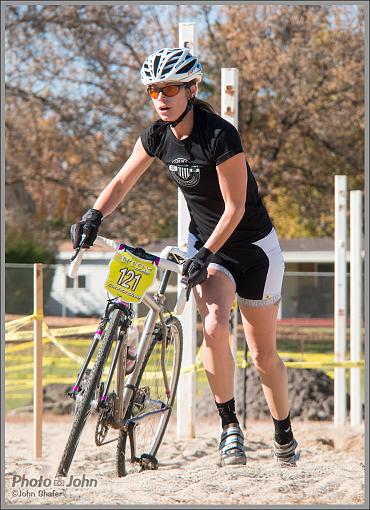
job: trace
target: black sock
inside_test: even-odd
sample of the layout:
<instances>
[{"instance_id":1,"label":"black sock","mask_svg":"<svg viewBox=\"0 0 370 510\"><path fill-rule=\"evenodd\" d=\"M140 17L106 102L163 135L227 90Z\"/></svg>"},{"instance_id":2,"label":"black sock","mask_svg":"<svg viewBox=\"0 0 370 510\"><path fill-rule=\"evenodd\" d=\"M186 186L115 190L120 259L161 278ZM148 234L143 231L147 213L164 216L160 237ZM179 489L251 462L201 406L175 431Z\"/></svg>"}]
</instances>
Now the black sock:
<instances>
[{"instance_id":1,"label":"black sock","mask_svg":"<svg viewBox=\"0 0 370 510\"><path fill-rule=\"evenodd\" d=\"M274 423L275 429L275 441L281 445L289 443L293 439L293 435L291 427L290 412L287 418L283 420L278 420L272 417Z\"/></svg>"},{"instance_id":2,"label":"black sock","mask_svg":"<svg viewBox=\"0 0 370 510\"><path fill-rule=\"evenodd\" d=\"M222 421L222 427L231 423L235 423L239 424L239 423L236 417L235 410L235 401L233 397L232 399L228 401L223 403L219 403L215 402L218 409L219 414Z\"/></svg>"}]
</instances>

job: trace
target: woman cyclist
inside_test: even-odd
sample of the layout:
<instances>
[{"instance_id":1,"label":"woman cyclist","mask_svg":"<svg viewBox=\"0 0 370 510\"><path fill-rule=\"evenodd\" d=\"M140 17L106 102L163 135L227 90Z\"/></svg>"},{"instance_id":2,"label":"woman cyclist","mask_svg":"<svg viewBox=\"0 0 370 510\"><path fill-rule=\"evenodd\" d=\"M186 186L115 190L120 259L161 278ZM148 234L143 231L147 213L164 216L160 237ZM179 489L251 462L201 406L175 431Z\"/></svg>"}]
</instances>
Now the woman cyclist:
<instances>
[{"instance_id":1,"label":"woman cyclist","mask_svg":"<svg viewBox=\"0 0 370 510\"><path fill-rule=\"evenodd\" d=\"M146 58L141 70L141 80L151 98L159 119L140 135L128 160L99 196L94 205L71 230L74 248L78 245L83 231L87 232L86 245L91 246L96 238L99 226L103 218L112 213L156 157L166 164L171 177L183 193L190 213L188 248L188 260L184 263L183 280L192 287L203 325L203 362L212 393L221 419L222 429L220 445L221 465L246 464L243 434L235 412L234 389L234 362L229 343L229 319L233 301L236 294L251 357L259 373L265 397L272 416L275 431L273 443L276 460L282 464L295 465L295 451L297 444L292 432L289 412L287 371L276 350L276 325L284 268L284 262L276 233L259 195L257 185L245 156L238 131L231 124L215 113L210 105L196 98L197 87L202 77L202 68L196 57L185 48L163 48Z\"/></svg>"}]
</instances>

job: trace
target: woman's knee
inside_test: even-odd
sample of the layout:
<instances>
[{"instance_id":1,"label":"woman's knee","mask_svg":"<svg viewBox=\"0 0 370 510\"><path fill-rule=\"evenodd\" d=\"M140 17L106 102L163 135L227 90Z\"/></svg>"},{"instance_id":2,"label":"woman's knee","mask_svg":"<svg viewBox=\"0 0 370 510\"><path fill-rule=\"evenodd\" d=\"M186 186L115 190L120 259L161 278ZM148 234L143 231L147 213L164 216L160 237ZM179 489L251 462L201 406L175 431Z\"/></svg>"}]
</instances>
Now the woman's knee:
<instances>
[{"instance_id":1,"label":"woman's knee","mask_svg":"<svg viewBox=\"0 0 370 510\"><path fill-rule=\"evenodd\" d=\"M223 319L219 318L212 314L205 317L203 321L203 326L206 344L207 343L219 342L229 337L229 324L228 320Z\"/></svg>"},{"instance_id":2,"label":"woman's knee","mask_svg":"<svg viewBox=\"0 0 370 510\"><path fill-rule=\"evenodd\" d=\"M281 361L278 355L276 350L269 350L267 351L261 351L251 352L251 356L253 363L256 368L261 374L265 374L269 372L278 364L280 364L284 366Z\"/></svg>"}]
</instances>

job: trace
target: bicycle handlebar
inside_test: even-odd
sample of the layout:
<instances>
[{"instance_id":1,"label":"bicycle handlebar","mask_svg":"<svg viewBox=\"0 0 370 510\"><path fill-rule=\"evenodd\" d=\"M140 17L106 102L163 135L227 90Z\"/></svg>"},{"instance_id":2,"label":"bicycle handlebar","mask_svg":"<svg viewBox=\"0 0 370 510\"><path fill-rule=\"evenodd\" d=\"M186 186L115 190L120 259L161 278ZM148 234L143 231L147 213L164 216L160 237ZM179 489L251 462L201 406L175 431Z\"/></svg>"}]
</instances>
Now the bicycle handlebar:
<instances>
[{"instance_id":1,"label":"bicycle handlebar","mask_svg":"<svg viewBox=\"0 0 370 510\"><path fill-rule=\"evenodd\" d=\"M83 234L79 247L75 250L75 254L71 259L71 263L68 272L68 276L71 278L77 278L78 271L84 255L87 249L82 247L86 236ZM182 274L182 266L163 257L158 257L143 250L143 254L151 257L156 260L156 263L159 268L172 271L180 275ZM125 248L131 251L135 251L135 248L98 235L94 244L100 246L108 246L116 251ZM182 288L176 304L174 312L179 315L181 314L188 299L188 291L187 286L182 286ZM169 253L173 253L186 259L186 253L181 251L178 247L167 247L160 253L163 255L168 256Z\"/></svg>"}]
</instances>

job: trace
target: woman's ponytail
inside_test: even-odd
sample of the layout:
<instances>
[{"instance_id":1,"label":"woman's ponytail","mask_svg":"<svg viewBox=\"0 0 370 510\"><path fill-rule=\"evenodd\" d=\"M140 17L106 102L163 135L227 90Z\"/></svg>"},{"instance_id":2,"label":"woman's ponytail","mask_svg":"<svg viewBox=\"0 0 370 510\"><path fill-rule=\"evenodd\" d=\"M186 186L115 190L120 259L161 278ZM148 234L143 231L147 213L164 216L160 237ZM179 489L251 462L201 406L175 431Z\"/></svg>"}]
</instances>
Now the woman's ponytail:
<instances>
[{"instance_id":1,"label":"woman's ponytail","mask_svg":"<svg viewBox=\"0 0 370 510\"><path fill-rule=\"evenodd\" d=\"M213 107L207 102L199 99L195 97L193 105L198 108L202 109L211 113L215 113L215 111Z\"/></svg>"}]
</instances>

